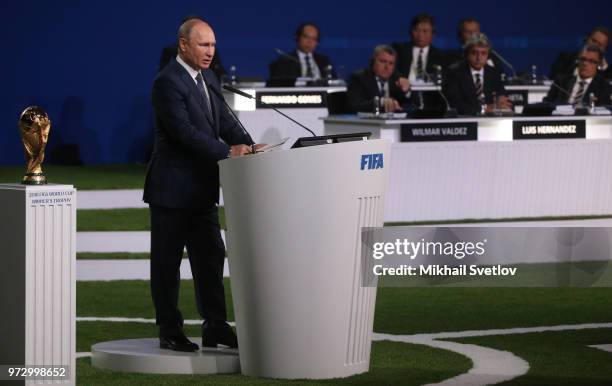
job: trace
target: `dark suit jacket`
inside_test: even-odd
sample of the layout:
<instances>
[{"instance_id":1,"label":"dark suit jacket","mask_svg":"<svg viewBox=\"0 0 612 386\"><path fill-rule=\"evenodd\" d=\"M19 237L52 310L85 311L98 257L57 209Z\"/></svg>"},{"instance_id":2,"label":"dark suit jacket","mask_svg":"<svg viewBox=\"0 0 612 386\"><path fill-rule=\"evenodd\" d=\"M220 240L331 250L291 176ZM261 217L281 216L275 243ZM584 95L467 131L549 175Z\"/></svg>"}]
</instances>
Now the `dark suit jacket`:
<instances>
[{"instance_id":1,"label":"dark suit jacket","mask_svg":"<svg viewBox=\"0 0 612 386\"><path fill-rule=\"evenodd\" d=\"M173 58L164 69L156 76L153 87L152 98L155 120L154 138L155 137L154 151L148 167L144 191L144 201L150 204L171 208L207 208L218 202L219 190L219 174L217 162L227 157L231 145L240 144L252 144L250 138L243 132L213 89L219 91L219 83L211 70L203 70L202 73L208 86L213 116L208 111L204 98L189 73Z\"/></svg>"},{"instance_id":2,"label":"dark suit jacket","mask_svg":"<svg viewBox=\"0 0 612 386\"><path fill-rule=\"evenodd\" d=\"M280 56L269 64L270 78L296 78L301 77L301 68L298 55L296 50L295 50L289 54L296 60L292 60L289 58L284 56ZM319 68L322 78L326 77L327 66L332 64L327 56L317 53L313 53L314 60ZM332 77L336 78L336 73L334 69L332 69Z\"/></svg>"},{"instance_id":3,"label":"dark suit jacket","mask_svg":"<svg viewBox=\"0 0 612 386\"><path fill-rule=\"evenodd\" d=\"M475 89L470 67L466 60L464 62L448 71L443 83L443 92L448 99L451 106L457 109L459 114L466 115L476 115L480 110L480 105ZM488 104L493 102L493 92L498 96L502 95L506 95L505 89L501 80L499 71L489 66L485 66L484 73L483 89L485 96L485 102Z\"/></svg>"},{"instance_id":4,"label":"dark suit jacket","mask_svg":"<svg viewBox=\"0 0 612 386\"><path fill-rule=\"evenodd\" d=\"M580 52L561 52L555 60L551 66L549 77L551 79L557 79L566 76L573 75L577 64L578 57ZM608 62L608 66L606 70L600 72L604 78L608 79L612 79L612 65Z\"/></svg>"},{"instance_id":5,"label":"dark suit jacket","mask_svg":"<svg viewBox=\"0 0 612 386\"><path fill-rule=\"evenodd\" d=\"M396 66L397 71L404 77L408 77L410 73L410 69L412 62L412 50L414 46L412 42L396 43L391 44L397 53ZM433 76L435 72L434 65L440 65L444 71L447 64L446 58L443 52L430 44L427 59L427 64L425 69L427 73Z\"/></svg>"},{"instance_id":6,"label":"dark suit jacket","mask_svg":"<svg viewBox=\"0 0 612 386\"><path fill-rule=\"evenodd\" d=\"M379 90L374 73L370 68L366 68L353 73L349 78L347 86L347 96L349 109L354 112L362 111L371 113L374 109L374 97L379 95ZM399 75L393 76L389 79L389 90L390 96L398 101L401 106L405 109L409 106L410 102L403 91L395 84Z\"/></svg>"},{"instance_id":7,"label":"dark suit jacket","mask_svg":"<svg viewBox=\"0 0 612 386\"><path fill-rule=\"evenodd\" d=\"M610 95L612 92L612 87L604 77L599 72L592 80L584 94L583 99L585 105L588 105L589 97L590 93L593 93L597 98L597 105L611 105L611 100ZM560 104L567 104L569 100L569 96L562 91L555 87L551 86L547 95L544 99L545 102L550 102ZM569 93L571 93L576 81L576 76L570 74L570 75L561 76L555 79L555 83L561 87Z\"/></svg>"},{"instance_id":8,"label":"dark suit jacket","mask_svg":"<svg viewBox=\"0 0 612 386\"><path fill-rule=\"evenodd\" d=\"M171 60L176 58L178 51L178 45L179 44L175 43L171 45L164 48L161 55L158 70L158 72L162 70ZM222 77L226 72L221 62L220 54L217 48L210 66L210 68L215 74L220 81Z\"/></svg>"}]
</instances>

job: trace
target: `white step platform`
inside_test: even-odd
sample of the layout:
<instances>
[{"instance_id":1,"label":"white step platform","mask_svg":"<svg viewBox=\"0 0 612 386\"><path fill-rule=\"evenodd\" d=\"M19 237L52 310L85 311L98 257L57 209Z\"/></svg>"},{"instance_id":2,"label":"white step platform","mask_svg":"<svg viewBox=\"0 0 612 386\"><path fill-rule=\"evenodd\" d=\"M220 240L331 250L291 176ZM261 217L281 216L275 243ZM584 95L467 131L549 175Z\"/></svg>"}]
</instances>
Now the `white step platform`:
<instances>
[{"instance_id":1,"label":"white step platform","mask_svg":"<svg viewBox=\"0 0 612 386\"><path fill-rule=\"evenodd\" d=\"M92 366L122 372L157 374L233 374L240 373L240 363L237 349L223 348L208 348L193 352L180 352L159 348L159 339L155 338L132 339L102 342L92 346ZM189 337L191 341L201 346L201 338Z\"/></svg>"}]
</instances>

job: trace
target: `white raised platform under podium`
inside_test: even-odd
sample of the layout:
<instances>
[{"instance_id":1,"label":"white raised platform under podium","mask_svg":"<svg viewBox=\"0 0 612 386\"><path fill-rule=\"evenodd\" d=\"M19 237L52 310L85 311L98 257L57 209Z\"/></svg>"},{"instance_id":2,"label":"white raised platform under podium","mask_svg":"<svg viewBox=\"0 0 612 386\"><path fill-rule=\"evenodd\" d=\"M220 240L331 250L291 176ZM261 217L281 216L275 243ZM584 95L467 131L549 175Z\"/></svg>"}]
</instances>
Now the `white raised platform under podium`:
<instances>
[{"instance_id":1,"label":"white raised platform under podium","mask_svg":"<svg viewBox=\"0 0 612 386\"><path fill-rule=\"evenodd\" d=\"M147 339L133 339L113 341L99 343L92 346L92 366L123 372L133 372L155 374L231 374L240 372L240 363L238 357L238 350L234 349L210 348L203 349L196 352L178 352L159 348L159 341L156 337ZM201 346L201 337L189 337L191 341Z\"/></svg>"},{"instance_id":2,"label":"white raised platform under podium","mask_svg":"<svg viewBox=\"0 0 612 386\"><path fill-rule=\"evenodd\" d=\"M40 366L69 366L69 379L54 380L54 384L76 384L75 352L76 344L75 336L76 197L76 191L72 185L48 185L36 186L0 184L0 212L2 216L0 223L0 244L2 248L2 268L0 272L0 309L3 315L0 337L0 364ZM30 384L51 380L41 377L34 381L30 380L25 383Z\"/></svg>"},{"instance_id":3,"label":"white raised platform under podium","mask_svg":"<svg viewBox=\"0 0 612 386\"><path fill-rule=\"evenodd\" d=\"M228 254L242 374L246 375L290 379L303 378L318 379L344 377L368 371L369 366L376 288L361 287L361 227L382 226L390 145L387 140L367 140L271 152L219 161L226 213Z\"/></svg>"}]
</instances>

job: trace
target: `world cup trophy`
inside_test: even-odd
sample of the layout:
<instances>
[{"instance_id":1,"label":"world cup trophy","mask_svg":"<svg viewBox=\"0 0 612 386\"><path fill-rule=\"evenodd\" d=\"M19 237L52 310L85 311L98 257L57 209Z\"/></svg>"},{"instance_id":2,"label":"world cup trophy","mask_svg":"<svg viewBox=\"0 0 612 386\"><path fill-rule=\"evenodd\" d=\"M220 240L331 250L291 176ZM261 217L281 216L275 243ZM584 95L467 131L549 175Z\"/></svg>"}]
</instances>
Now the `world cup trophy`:
<instances>
[{"instance_id":1,"label":"world cup trophy","mask_svg":"<svg viewBox=\"0 0 612 386\"><path fill-rule=\"evenodd\" d=\"M51 126L51 122L46 112L41 108L37 106L29 106L21 113L18 124L25 152L26 164L26 173L22 180L22 184L31 185L45 185L47 181L41 166L44 158L44 154Z\"/></svg>"}]
</instances>

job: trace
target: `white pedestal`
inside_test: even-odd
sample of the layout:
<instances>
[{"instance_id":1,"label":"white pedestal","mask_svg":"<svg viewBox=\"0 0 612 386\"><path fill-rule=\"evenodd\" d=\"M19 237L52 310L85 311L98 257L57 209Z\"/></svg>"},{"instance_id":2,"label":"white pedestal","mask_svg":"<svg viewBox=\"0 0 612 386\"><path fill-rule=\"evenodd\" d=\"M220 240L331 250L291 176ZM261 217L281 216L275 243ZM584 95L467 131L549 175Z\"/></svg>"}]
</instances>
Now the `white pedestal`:
<instances>
[{"instance_id":1,"label":"white pedestal","mask_svg":"<svg viewBox=\"0 0 612 386\"><path fill-rule=\"evenodd\" d=\"M265 153L252 156L227 159L220 162L220 174L226 206L227 242L233 299L242 373L251 376L290 379L320 379L346 377L369 370L376 287L362 287L361 278L361 227L382 226L390 144L385 140L369 140ZM379 156L377 165L368 156Z\"/></svg>"},{"instance_id":2,"label":"white pedestal","mask_svg":"<svg viewBox=\"0 0 612 386\"><path fill-rule=\"evenodd\" d=\"M159 349L159 338L149 338L147 339L135 339L121 340L98 343L92 346L92 366L115 371L154 374L234 374L240 372L240 363L237 349L207 348L193 352L179 352L166 349ZM191 337L188 339L201 346L201 337Z\"/></svg>"},{"instance_id":3,"label":"white pedestal","mask_svg":"<svg viewBox=\"0 0 612 386\"><path fill-rule=\"evenodd\" d=\"M2 267L0 271L0 311L3 315L0 336L0 364L38 366L68 366L70 378L58 381L53 384L76 384L75 349L75 289L76 191L72 185L53 185L33 186L0 184L0 239ZM27 381L26 385L51 380L41 377L34 381Z\"/></svg>"}]
</instances>

